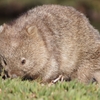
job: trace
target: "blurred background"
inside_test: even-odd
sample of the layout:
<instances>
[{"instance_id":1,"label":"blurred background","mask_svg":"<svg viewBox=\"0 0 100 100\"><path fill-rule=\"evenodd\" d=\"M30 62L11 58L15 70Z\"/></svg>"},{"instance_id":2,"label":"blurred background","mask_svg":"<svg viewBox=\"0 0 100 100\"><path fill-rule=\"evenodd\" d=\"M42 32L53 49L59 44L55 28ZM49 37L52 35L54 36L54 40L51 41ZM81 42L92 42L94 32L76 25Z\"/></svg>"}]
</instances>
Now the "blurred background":
<instances>
[{"instance_id":1,"label":"blurred background","mask_svg":"<svg viewBox=\"0 0 100 100\"><path fill-rule=\"evenodd\" d=\"M0 0L0 25L2 25L4 23L9 23L7 22L12 21L25 12L30 9L40 5L47 4L58 4L68 6L72 6L76 8L78 10L86 15L95 28L99 29L100 32L100 0Z\"/></svg>"}]
</instances>

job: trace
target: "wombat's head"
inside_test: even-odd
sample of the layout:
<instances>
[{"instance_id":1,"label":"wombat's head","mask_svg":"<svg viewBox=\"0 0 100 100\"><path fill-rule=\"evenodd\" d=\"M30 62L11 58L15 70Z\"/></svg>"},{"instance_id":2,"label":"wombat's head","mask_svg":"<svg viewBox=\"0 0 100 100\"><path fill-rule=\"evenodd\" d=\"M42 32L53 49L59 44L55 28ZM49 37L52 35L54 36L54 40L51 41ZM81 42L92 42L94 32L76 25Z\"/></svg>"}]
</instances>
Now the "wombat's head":
<instances>
[{"instance_id":1,"label":"wombat's head","mask_svg":"<svg viewBox=\"0 0 100 100\"><path fill-rule=\"evenodd\" d=\"M16 27L13 27L8 25L4 25L0 27L0 65L1 67L0 72L3 67L6 72L7 72L9 77L13 78L19 76L23 78L25 77L29 77L33 79L37 77L41 73L42 69L46 62L47 56L47 54L45 46L43 41L40 35L36 26L31 26L23 28L21 31L18 31Z\"/></svg>"}]
</instances>

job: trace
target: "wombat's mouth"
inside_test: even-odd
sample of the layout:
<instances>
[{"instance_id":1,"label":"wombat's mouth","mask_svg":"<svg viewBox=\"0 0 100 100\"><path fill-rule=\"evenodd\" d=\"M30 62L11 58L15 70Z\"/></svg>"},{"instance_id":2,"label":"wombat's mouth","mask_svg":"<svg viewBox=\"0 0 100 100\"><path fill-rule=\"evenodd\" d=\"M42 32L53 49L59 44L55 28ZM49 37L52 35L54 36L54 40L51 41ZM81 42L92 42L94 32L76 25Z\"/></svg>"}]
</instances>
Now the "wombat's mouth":
<instances>
[{"instance_id":1,"label":"wombat's mouth","mask_svg":"<svg viewBox=\"0 0 100 100\"><path fill-rule=\"evenodd\" d=\"M22 79L22 81L27 80L31 80L29 81L34 80L34 78L29 76L24 76Z\"/></svg>"},{"instance_id":2,"label":"wombat's mouth","mask_svg":"<svg viewBox=\"0 0 100 100\"><path fill-rule=\"evenodd\" d=\"M30 80L31 81L37 79L39 77L36 75L32 76L28 75L26 75L22 77L23 82L25 80Z\"/></svg>"}]
</instances>

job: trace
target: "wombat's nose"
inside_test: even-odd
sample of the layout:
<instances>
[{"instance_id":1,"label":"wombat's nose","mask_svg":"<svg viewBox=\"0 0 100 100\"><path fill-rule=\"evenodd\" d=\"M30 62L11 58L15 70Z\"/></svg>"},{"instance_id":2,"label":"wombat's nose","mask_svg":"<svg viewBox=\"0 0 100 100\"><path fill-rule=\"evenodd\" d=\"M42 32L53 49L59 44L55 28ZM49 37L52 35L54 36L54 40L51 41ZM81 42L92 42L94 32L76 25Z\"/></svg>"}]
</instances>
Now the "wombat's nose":
<instances>
[{"instance_id":1,"label":"wombat's nose","mask_svg":"<svg viewBox=\"0 0 100 100\"><path fill-rule=\"evenodd\" d=\"M7 71L4 70L3 73L3 75L1 75L3 79L5 79L10 77Z\"/></svg>"}]
</instances>

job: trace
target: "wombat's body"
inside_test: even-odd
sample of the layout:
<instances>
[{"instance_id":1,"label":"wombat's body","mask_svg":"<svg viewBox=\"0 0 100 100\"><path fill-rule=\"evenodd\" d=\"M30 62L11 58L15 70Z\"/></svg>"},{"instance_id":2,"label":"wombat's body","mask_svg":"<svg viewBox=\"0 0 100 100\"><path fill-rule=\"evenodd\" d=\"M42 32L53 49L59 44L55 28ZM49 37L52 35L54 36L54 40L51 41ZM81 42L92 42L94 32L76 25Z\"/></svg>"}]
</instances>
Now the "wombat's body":
<instances>
[{"instance_id":1,"label":"wombat's body","mask_svg":"<svg viewBox=\"0 0 100 100\"><path fill-rule=\"evenodd\" d=\"M70 78L71 79L75 79L75 78L84 83L90 82L94 77L100 84L100 36L98 31L91 26L85 16L74 9L75 8L55 5L45 5L43 6L37 7L29 11L25 14L19 18L11 25L2 25L0 31L1 31L0 36L0 49L1 61L1 65L8 73L9 77L14 77L19 76L23 78L30 78L34 79L39 77L40 78L41 78L43 82L49 82L55 79L60 75L62 75L66 80Z\"/></svg>"}]
</instances>

